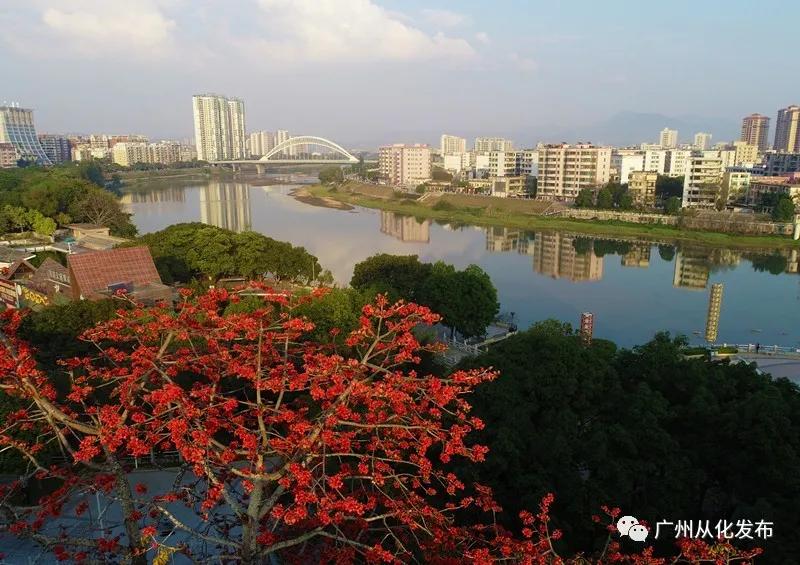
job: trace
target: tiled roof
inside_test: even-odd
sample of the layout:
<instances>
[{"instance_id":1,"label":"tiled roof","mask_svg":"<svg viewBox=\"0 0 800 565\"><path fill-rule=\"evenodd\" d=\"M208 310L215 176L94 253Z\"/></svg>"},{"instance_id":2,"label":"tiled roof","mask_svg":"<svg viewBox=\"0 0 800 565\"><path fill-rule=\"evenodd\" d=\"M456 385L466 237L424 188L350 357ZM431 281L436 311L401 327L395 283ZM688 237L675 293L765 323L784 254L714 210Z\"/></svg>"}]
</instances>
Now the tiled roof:
<instances>
[{"instance_id":1,"label":"tiled roof","mask_svg":"<svg viewBox=\"0 0 800 565\"><path fill-rule=\"evenodd\" d=\"M73 282L73 291L85 297L107 289L109 285L120 283L132 283L137 286L152 283L162 284L148 248L144 246L136 247L114 249L102 251L81 253L68 256L68 266Z\"/></svg>"}]
</instances>

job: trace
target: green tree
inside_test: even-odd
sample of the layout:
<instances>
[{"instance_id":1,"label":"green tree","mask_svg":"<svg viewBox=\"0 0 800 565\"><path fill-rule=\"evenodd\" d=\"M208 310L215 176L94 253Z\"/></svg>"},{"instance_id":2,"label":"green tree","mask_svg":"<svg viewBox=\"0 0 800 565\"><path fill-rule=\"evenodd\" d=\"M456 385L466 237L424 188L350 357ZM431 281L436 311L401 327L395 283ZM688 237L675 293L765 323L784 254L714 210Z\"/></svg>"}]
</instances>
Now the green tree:
<instances>
[{"instance_id":1,"label":"green tree","mask_svg":"<svg viewBox=\"0 0 800 565\"><path fill-rule=\"evenodd\" d=\"M453 175L441 167L435 165L432 169L431 178L435 181L444 181L448 182L453 180Z\"/></svg>"},{"instance_id":2,"label":"green tree","mask_svg":"<svg viewBox=\"0 0 800 565\"><path fill-rule=\"evenodd\" d=\"M597 208L604 209L608 209L613 208L614 203L613 194L610 188L607 186L600 189L597 195L596 204Z\"/></svg>"},{"instance_id":3,"label":"green tree","mask_svg":"<svg viewBox=\"0 0 800 565\"><path fill-rule=\"evenodd\" d=\"M420 301L442 316L442 322L465 337L482 335L499 312L499 304L497 298L497 292L488 274L476 265L470 265L463 271L457 271L453 266L438 261L432 266L430 274L424 281L420 290Z\"/></svg>"},{"instance_id":4,"label":"green tree","mask_svg":"<svg viewBox=\"0 0 800 565\"><path fill-rule=\"evenodd\" d=\"M337 166L326 166L319 171L319 179L322 184L334 184L343 182L344 178L344 174L341 167Z\"/></svg>"},{"instance_id":5,"label":"green tree","mask_svg":"<svg viewBox=\"0 0 800 565\"><path fill-rule=\"evenodd\" d=\"M793 221L796 213L796 207L794 201L790 195L781 195L777 200L773 208L771 216L773 220L780 222L788 222Z\"/></svg>"},{"instance_id":6,"label":"green tree","mask_svg":"<svg viewBox=\"0 0 800 565\"><path fill-rule=\"evenodd\" d=\"M681 197L683 193L684 176L672 177L664 175L658 175L656 183L656 197L660 199L665 200L671 197Z\"/></svg>"},{"instance_id":7,"label":"green tree","mask_svg":"<svg viewBox=\"0 0 800 565\"><path fill-rule=\"evenodd\" d=\"M753 269L759 272L768 272L774 275L779 275L786 272L788 263L787 258L777 252L770 255L758 255L747 257L750 259Z\"/></svg>"},{"instance_id":8,"label":"green tree","mask_svg":"<svg viewBox=\"0 0 800 565\"><path fill-rule=\"evenodd\" d=\"M633 207L633 199L627 188L619 194L617 204L619 209L624 210L631 210Z\"/></svg>"},{"instance_id":9,"label":"green tree","mask_svg":"<svg viewBox=\"0 0 800 565\"><path fill-rule=\"evenodd\" d=\"M676 196L671 196L665 201L664 208L664 212L669 215L677 215L681 208L682 202L680 198Z\"/></svg>"},{"instance_id":10,"label":"green tree","mask_svg":"<svg viewBox=\"0 0 800 565\"><path fill-rule=\"evenodd\" d=\"M579 208L590 208L594 206L594 197L592 189L586 188L582 188L579 192L575 200L575 206Z\"/></svg>"},{"instance_id":11,"label":"green tree","mask_svg":"<svg viewBox=\"0 0 800 565\"><path fill-rule=\"evenodd\" d=\"M373 289L384 291L391 290L398 296L411 300L417 300L420 286L431 273L431 264L421 263L416 255L401 256L386 254L376 254L355 265L350 284L353 288L363 291Z\"/></svg>"},{"instance_id":12,"label":"green tree","mask_svg":"<svg viewBox=\"0 0 800 565\"><path fill-rule=\"evenodd\" d=\"M112 234L124 237L130 237L136 233L136 229L130 220L130 215L124 212L120 203L115 195L103 189L91 188L80 199L73 202L69 210L69 214L75 221L95 224L111 228Z\"/></svg>"},{"instance_id":13,"label":"green tree","mask_svg":"<svg viewBox=\"0 0 800 565\"><path fill-rule=\"evenodd\" d=\"M426 192L427 186L425 183L421 183L423 184L419 184L414 191L418 194L423 194Z\"/></svg>"},{"instance_id":14,"label":"green tree","mask_svg":"<svg viewBox=\"0 0 800 565\"><path fill-rule=\"evenodd\" d=\"M667 262L671 262L674 259L676 251L675 250L675 246L663 244L658 246L658 251L661 259Z\"/></svg>"}]
</instances>

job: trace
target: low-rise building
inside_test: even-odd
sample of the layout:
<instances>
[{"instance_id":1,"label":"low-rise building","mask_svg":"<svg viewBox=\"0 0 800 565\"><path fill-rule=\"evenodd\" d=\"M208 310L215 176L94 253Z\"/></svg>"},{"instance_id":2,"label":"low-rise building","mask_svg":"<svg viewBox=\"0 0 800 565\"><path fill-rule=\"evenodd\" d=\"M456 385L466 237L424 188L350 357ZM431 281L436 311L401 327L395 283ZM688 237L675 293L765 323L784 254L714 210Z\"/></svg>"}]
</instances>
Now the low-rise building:
<instances>
[{"instance_id":1,"label":"low-rise building","mask_svg":"<svg viewBox=\"0 0 800 565\"><path fill-rule=\"evenodd\" d=\"M640 150L622 149L612 151L612 167L614 174L620 184L625 184L629 182L630 173L634 171L645 171L645 152Z\"/></svg>"},{"instance_id":2,"label":"low-rise building","mask_svg":"<svg viewBox=\"0 0 800 565\"><path fill-rule=\"evenodd\" d=\"M659 175L655 172L645 171L633 171L629 173L628 184L628 191L633 200L634 206L641 208L655 208L656 186L657 180Z\"/></svg>"},{"instance_id":3,"label":"low-rise building","mask_svg":"<svg viewBox=\"0 0 800 565\"><path fill-rule=\"evenodd\" d=\"M72 254L67 257L67 264L70 280L70 289L73 300L99 300L110 297L121 291L135 299L147 303L172 300L172 288L163 285L149 250L146 246L140 246Z\"/></svg>"},{"instance_id":4,"label":"low-rise building","mask_svg":"<svg viewBox=\"0 0 800 565\"><path fill-rule=\"evenodd\" d=\"M718 206L722 193L722 175L724 170L722 160L718 158L696 157L690 157L684 179L682 206L689 207L712 208Z\"/></svg>"},{"instance_id":5,"label":"low-rise building","mask_svg":"<svg viewBox=\"0 0 800 565\"><path fill-rule=\"evenodd\" d=\"M757 206L762 202L763 196L768 194L783 195L789 196L795 200L796 204L800 205L800 173L790 173L792 174L777 176L760 176L751 178L748 196L748 203Z\"/></svg>"},{"instance_id":6,"label":"low-rise building","mask_svg":"<svg viewBox=\"0 0 800 565\"><path fill-rule=\"evenodd\" d=\"M751 179L751 173L743 168L731 167L733 168L726 168L722 180L722 196L728 206L747 200Z\"/></svg>"},{"instance_id":7,"label":"low-rise building","mask_svg":"<svg viewBox=\"0 0 800 565\"><path fill-rule=\"evenodd\" d=\"M443 168L448 171L457 173L468 170L472 167L472 154L468 152L463 152L459 153L443 154Z\"/></svg>"},{"instance_id":8,"label":"low-rise building","mask_svg":"<svg viewBox=\"0 0 800 565\"><path fill-rule=\"evenodd\" d=\"M12 143L4 142L0 144L0 168L12 168L17 166L17 155L15 147Z\"/></svg>"},{"instance_id":9,"label":"low-rise building","mask_svg":"<svg viewBox=\"0 0 800 565\"><path fill-rule=\"evenodd\" d=\"M759 151L757 146L749 144L743 141L736 141L733 143L734 153L734 166L751 166L759 161L758 155Z\"/></svg>"},{"instance_id":10,"label":"low-rise building","mask_svg":"<svg viewBox=\"0 0 800 565\"><path fill-rule=\"evenodd\" d=\"M490 177L490 188L492 196L505 198L508 197L520 197L525 195L525 187L526 175L512 176L508 174L503 176L496 176Z\"/></svg>"}]
</instances>

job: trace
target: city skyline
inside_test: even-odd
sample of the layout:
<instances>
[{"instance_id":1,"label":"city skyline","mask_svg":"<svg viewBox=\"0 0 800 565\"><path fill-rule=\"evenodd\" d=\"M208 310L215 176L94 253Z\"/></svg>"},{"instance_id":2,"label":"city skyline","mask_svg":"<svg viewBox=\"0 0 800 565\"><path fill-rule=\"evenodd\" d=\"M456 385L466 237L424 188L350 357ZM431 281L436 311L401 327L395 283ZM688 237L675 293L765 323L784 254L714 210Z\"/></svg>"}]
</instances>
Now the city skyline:
<instances>
[{"instance_id":1,"label":"city skyline","mask_svg":"<svg viewBox=\"0 0 800 565\"><path fill-rule=\"evenodd\" d=\"M663 15L657 30L647 28L644 16L621 5L597 6L589 2L568 11L555 5L532 7L519 2L505 2L503 11L471 1L459 4L361 0L292 3L285 0L235 1L225 12L210 2L197 2L190 11L185 1L145 0L123 4L111 12L96 0L83 0L66 7L50 0L28 3L14 0L0 15L6 33L0 41L0 72L11 79L0 97L35 109L41 133L131 131L159 138L191 138L193 123L183 101L196 92L220 91L248 101L248 122L254 131L282 128L331 137L355 148L399 141L435 143L443 131L469 139L479 135L508 137L525 146L540 141L592 141L601 145L641 142L636 123L660 119L656 132L665 126L691 135L706 130L718 140L735 140L741 117L758 112L774 119L778 110L799 102L800 79L790 72L771 73L769 90L741 80L741 69L751 65L782 67L768 58L789 31L797 6L782 6L783 17L760 29L749 25L770 6L711 2L699 6L686 3L694 18L679 17L681 5ZM745 28L753 42L739 58L724 58L712 69L692 64L674 64L686 54L730 43ZM392 112L386 112L382 98L394 91Z\"/></svg>"}]
</instances>

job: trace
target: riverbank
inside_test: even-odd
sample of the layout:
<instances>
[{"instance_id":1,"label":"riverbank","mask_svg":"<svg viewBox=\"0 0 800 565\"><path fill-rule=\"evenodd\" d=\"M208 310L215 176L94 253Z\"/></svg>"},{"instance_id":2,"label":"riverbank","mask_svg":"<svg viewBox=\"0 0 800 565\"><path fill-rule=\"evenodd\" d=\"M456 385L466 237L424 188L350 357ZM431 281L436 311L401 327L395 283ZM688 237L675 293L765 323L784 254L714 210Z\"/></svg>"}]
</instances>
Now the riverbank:
<instances>
[{"instance_id":1,"label":"riverbank","mask_svg":"<svg viewBox=\"0 0 800 565\"><path fill-rule=\"evenodd\" d=\"M389 188L349 183L337 188L316 184L307 189L311 195L359 206L390 211L422 218L465 224L509 227L528 230L557 230L572 231L599 236L646 239L651 241L696 243L710 246L746 249L777 249L800 248L800 242L787 237L775 236L755 236L683 229L664 225L637 224L614 221L599 221L568 219L515 212L507 208L500 210L463 206L448 202L447 206L427 205L414 199L393 197ZM358 192L363 185L366 194Z\"/></svg>"},{"instance_id":2,"label":"riverbank","mask_svg":"<svg viewBox=\"0 0 800 565\"><path fill-rule=\"evenodd\" d=\"M293 189L290 194L293 198L303 203L314 206L337 209L340 210L353 210L354 206L327 196L320 196L311 193L307 187Z\"/></svg>"},{"instance_id":3,"label":"riverbank","mask_svg":"<svg viewBox=\"0 0 800 565\"><path fill-rule=\"evenodd\" d=\"M114 173L119 175L121 181L126 185L134 185L143 182L147 182L155 180L170 180L184 178L210 177L211 173L209 167L197 167L193 168L149 170L135 171L137 170L125 171Z\"/></svg>"}]
</instances>

